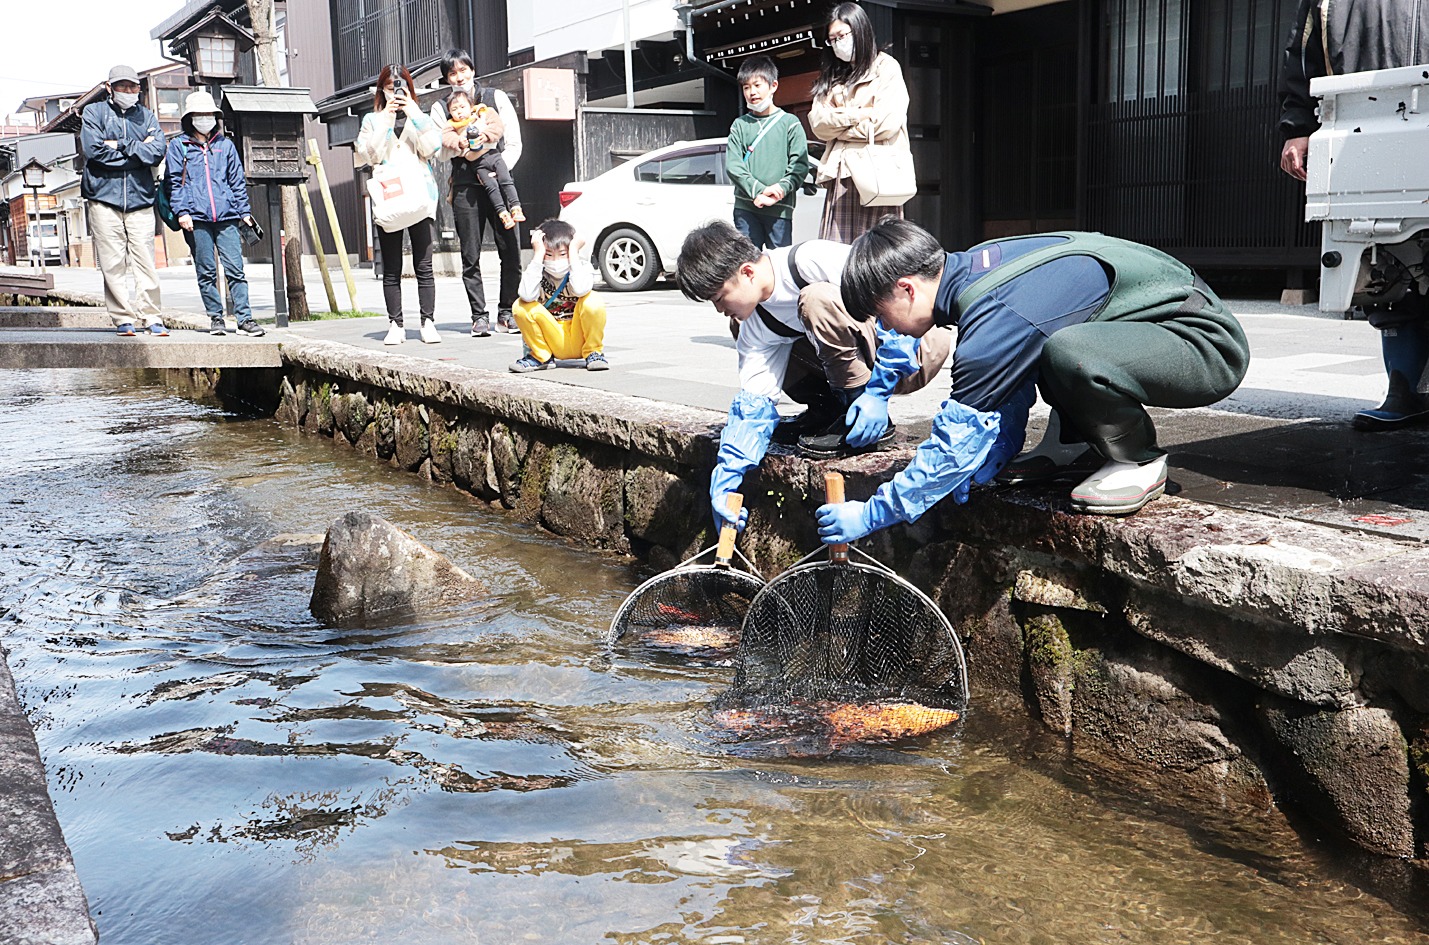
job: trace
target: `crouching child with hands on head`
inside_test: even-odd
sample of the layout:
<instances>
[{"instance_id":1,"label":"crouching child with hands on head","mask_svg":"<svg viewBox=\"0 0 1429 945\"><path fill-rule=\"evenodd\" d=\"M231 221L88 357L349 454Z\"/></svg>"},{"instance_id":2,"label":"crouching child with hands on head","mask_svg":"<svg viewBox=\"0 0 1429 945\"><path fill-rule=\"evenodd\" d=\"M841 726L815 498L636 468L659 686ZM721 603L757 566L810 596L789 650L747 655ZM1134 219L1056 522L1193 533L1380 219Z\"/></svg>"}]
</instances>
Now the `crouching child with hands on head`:
<instances>
[{"instance_id":1,"label":"crouching child with hands on head","mask_svg":"<svg viewBox=\"0 0 1429 945\"><path fill-rule=\"evenodd\" d=\"M607 316L603 300L593 291L594 269L581 252L585 244L569 223L549 218L532 232L533 258L522 276L513 313L528 353L510 366L511 372L524 373L549 368L555 360L583 358L587 369L593 371L606 370L609 366L602 350Z\"/></svg>"},{"instance_id":2,"label":"crouching child with hands on head","mask_svg":"<svg viewBox=\"0 0 1429 945\"><path fill-rule=\"evenodd\" d=\"M818 508L819 533L826 544L847 543L899 522L913 522L944 497L966 502L971 484L1081 478L1070 494L1074 511L1098 514L1132 514L1166 491L1167 462L1146 407L1190 408L1210 405L1232 394L1246 374L1250 352L1240 324L1204 282L1186 265L1150 247L1093 233L1051 233L991 241L964 252L946 253L931 235L911 222L887 217L855 242L844 273L843 292L850 311L916 337L938 326L955 326L959 335L952 359L952 393L934 419L932 432L907 467L865 501L827 504ZM1053 409L1044 443L1020 457L1028 415L1039 390Z\"/></svg>"},{"instance_id":3,"label":"crouching child with hands on head","mask_svg":"<svg viewBox=\"0 0 1429 945\"><path fill-rule=\"evenodd\" d=\"M952 332L940 328L919 338L878 330L873 322L854 320L845 309L839 289L850 247L821 239L763 252L723 220L699 226L686 237L677 264L677 278L686 297L710 302L736 324L740 390L731 404L709 490L716 527L734 522L726 507L728 493L738 490L745 475L758 467L772 442L797 444L799 454L816 458L841 456L886 444L895 434L888 420L888 399L895 393L910 393L927 385L939 371L952 345ZM776 406L782 393L809 406L799 417L782 422Z\"/></svg>"}]
</instances>

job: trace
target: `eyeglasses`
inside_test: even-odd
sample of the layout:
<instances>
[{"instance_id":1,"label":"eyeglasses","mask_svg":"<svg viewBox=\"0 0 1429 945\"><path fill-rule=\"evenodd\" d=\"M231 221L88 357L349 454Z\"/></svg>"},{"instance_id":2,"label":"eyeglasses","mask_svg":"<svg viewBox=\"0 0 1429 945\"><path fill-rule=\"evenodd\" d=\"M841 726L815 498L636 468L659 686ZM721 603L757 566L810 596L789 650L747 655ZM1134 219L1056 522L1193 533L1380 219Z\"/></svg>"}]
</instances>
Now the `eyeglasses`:
<instances>
[{"instance_id":1,"label":"eyeglasses","mask_svg":"<svg viewBox=\"0 0 1429 945\"><path fill-rule=\"evenodd\" d=\"M841 33L828 33L827 40L829 44L836 43L850 36L852 32L847 30Z\"/></svg>"}]
</instances>

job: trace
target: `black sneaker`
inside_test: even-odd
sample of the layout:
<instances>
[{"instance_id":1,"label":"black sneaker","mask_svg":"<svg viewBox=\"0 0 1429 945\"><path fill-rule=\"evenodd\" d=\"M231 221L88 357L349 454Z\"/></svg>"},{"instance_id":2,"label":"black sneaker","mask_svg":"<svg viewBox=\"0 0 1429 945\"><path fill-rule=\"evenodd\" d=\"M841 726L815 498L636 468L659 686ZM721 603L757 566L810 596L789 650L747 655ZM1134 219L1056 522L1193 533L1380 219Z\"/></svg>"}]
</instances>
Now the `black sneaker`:
<instances>
[{"instance_id":1,"label":"black sneaker","mask_svg":"<svg viewBox=\"0 0 1429 945\"><path fill-rule=\"evenodd\" d=\"M863 454L876 451L890 444L896 437L897 429L895 424L889 423L882 435L874 442L862 447L852 447L845 441L846 429L817 436L800 437L797 442L796 453L801 456L814 459L830 459Z\"/></svg>"},{"instance_id":2,"label":"black sneaker","mask_svg":"<svg viewBox=\"0 0 1429 945\"><path fill-rule=\"evenodd\" d=\"M490 321L489 317L485 315L474 317L472 324L471 333L471 337L487 337L492 334Z\"/></svg>"},{"instance_id":3,"label":"black sneaker","mask_svg":"<svg viewBox=\"0 0 1429 945\"><path fill-rule=\"evenodd\" d=\"M215 336L224 336L227 332L225 320L221 318L212 318L209 334Z\"/></svg>"},{"instance_id":4,"label":"black sneaker","mask_svg":"<svg viewBox=\"0 0 1429 945\"><path fill-rule=\"evenodd\" d=\"M266 333L265 329L259 325L256 321L252 320L240 324L237 328L237 333L243 335L251 337L263 337Z\"/></svg>"},{"instance_id":5,"label":"black sneaker","mask_svg":"<svg viewBox=\"0 0 1429 945\"><path fill-rule=\"evenodd\" d=\"M1106 461L1095 448L1087 446L1083 452L1064 462L1059 463L1048 455L1031 452L1016 457L995 477L997 482L1007 485L1030 484L1080 478L1100 468Z\"/></svg>"},{"instance_id":6,"label":"black sneaker","mask_svg":"<svg viewBox=\"0 0 1429 945\"><path fill-rule=\"evenodd\" d=\"M802 438L821 435L829 431L834 424L842 422L846 409L837 405L831 406L814 404L797 416L782 421L777 425L771 438L773 443L792 447Z\"/></svg>"}]
</instances>

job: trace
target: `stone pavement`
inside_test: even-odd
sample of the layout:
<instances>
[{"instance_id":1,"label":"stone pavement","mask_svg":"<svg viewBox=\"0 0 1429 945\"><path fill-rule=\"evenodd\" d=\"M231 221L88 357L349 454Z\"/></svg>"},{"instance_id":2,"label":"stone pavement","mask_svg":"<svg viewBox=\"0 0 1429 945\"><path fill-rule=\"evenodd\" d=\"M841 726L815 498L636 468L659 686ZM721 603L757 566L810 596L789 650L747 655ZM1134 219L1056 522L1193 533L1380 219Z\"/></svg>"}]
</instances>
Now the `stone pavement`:
<instances>
[{"instance_id":1,"label":"stone pavement","mask_svg":"<svg viewBox=\"0 0 1429 945\"><path fill-rule=\"evenodd\" d=\"M1357 410L1380 403L1384 383L1377 334L1364 323L1324 315L1312 306L1286 307L1269 301L1231 301L1252 343L1252 364L1246 380L1232 397L1210 409L1155 412L1162 444L1171 451L1174 491L1188 498L1343 528L1418 540L1429 538L1429 478L1421 472L1429 459L1429 431L1369 434L1352 431L1347 420ZM735 351L724 321L709 306L688 301L666 282L653 291L632 294L604 293L610 314L606 348L612 370L591 374L576 362L529 376L551 383L589 387L724 412L735 389ZM459 278L437 279L437 323L445 338L440 345L422 345L412 330L400 353L503 373L522 352L519 336L468 337L469 314ZM381 350L384 318L297 322L289 329L303 338L349 343L360 349ZM948 390L940 384L894 402L890 413L909 438L921 437ZM202 310L191 268L160 271L165 309L198 314ZM273 317L271 269L256 264L248 270L256 316L267 322ZM95 270L54 269L56 289L98 295L101 283ZM370 269L358 269L359 304L368 311L382 311L381 287ZM318 272L307 273L308 296L313 310L326 310L326 299ZM404 306L412 329L416 326L416 284L404 280ZM496 259L489 252L483 266L488 298L495 299ZM1046 410L1038 407L1028 441L1037 442ZM340 302L347 298L340 272L334 274Z\"/></svg>"}]
</instances>

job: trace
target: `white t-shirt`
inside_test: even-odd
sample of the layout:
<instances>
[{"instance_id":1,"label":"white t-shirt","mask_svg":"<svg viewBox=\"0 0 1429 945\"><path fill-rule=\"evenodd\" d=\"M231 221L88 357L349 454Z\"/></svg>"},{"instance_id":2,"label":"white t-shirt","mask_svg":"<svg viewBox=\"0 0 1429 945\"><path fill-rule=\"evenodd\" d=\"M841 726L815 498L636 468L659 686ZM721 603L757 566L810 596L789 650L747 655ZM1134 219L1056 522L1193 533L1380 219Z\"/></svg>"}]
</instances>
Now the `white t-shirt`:
<instances>
[{"instance_id":1,"label":"white t-shirt","mask_svg":"<svg viewBox=\"0 0 1429 945\"><path fill-rule=\"evenodd\" d=\"M741 323L737 345L741 388L747 392L777 401L781 394L792 345L799 339L782 335L768 328L757 311ZM762 305L777 321L815 341L806 331L798 312L800 289L790 273L788 259L791 247L764 251L774 270L775 284L773 293ZM800 273L808 284L824 282L840 285L842 273L850 249L849 245L825 240L813 240L800 244L797 260Z\"/></svg>"}]
</instances>

